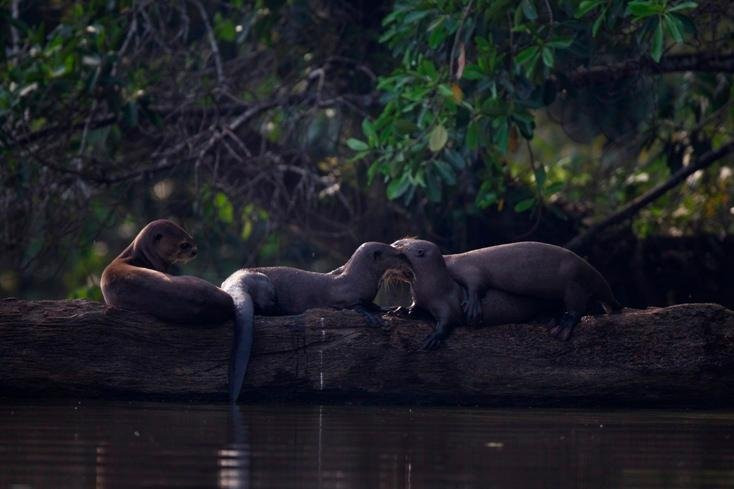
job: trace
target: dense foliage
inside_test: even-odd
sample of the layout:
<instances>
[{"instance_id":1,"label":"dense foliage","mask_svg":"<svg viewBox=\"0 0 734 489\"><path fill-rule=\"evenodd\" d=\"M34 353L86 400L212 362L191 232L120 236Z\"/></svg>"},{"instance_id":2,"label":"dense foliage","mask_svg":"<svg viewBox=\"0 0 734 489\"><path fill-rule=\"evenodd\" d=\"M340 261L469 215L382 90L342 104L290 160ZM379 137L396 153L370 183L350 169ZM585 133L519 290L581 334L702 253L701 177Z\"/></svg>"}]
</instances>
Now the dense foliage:
<instances>
[{"instance_id":1,"label":"dense foliage","mask_svg":"<svg viewBox=\"0 0 734 489\"><path fill-rule=\"evenodd\" d=\"M568 158L528 159L526 168L518 170L533 179L533 185L507 194L508 176L517 147L534 138L538 109L546 107L572 135L586 142L603 132L608 143L627 150L612 163L628 171L638 152L656 152L676 145L688 147L662 153L648 164L658 180L680 167L683 154L696 158L726 138L715 133L724 118L730 124L731 77L711 75L720 65L706 63L731 49L731 31L724 35L697 29L694 19L698 5L690 1L644 0L524 1L425 1L398 1L383 23L385 29L381 39L402 64L378 82L386 103L379 117L363 122L363 138L347 141L359 158L374 158L369 172L388 180L387 197L410 202L418 193L437 203L470 193L478 210L508 202L520 213L547 200L564 187L568 172L553 171L550 178L547 166L569 167ZM688 72L688 76L665 80L645 75L660 72ZM724 29L731 29L731 18L723 21ZM713 4L707 4L709 16L716 11Z\"/></svg>"}]
</instances>

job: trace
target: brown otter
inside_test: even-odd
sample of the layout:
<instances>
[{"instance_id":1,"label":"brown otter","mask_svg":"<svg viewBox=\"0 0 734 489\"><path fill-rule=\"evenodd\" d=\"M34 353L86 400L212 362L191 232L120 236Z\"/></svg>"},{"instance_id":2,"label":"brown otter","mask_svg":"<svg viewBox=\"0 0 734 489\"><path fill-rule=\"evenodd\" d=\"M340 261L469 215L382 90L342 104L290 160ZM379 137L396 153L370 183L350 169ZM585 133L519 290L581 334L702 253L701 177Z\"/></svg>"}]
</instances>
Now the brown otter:
<instances>
[{"instance_id":1,"label":"brown otter","mask_svg":"<svg viewBox=\"0 0 734 489\"><path fill-rule=\"evenodd\" d=\"M179 226L168 220L156 220L144 227L129 246L105 268L100 283L105 302L113 306L147 313L166 321L181 323L205 324L220 323L232 318L237 305L234 327L233 353L242 348L237 342L242 342L244 325L237 319L246 313L247 304L235 303L228 293L202 279L191 276L173 276L166 273L172 263L188 261L196 256L197 249L191 236ZM233 362L239 357L231 355L229 371L234 371Z\"/></svg>"},{"instance_id":2,"label":"brown otter","mask_svg":"<svg viewBox=\"0 0 734 489\"><path fill-rule=\"evenodd\" d=\"M316 307L352 308L365 315L372 324L382 324L381 320L370 313L369 309L379 309L372 301L377 293L381 279L387 270L405 268L409 264L401 252L384 243L368 242L360 246L338 273L318 273L290 267L262 267L238 270L223 282L222 288L233 296L236 303L240 297L252 306L248 315L243 344L236 353L237 361L233 363L234 369L231 374L230 386L234 387L230 392L231 398L236 399L245 374L252 341L252 317L255 312L265 315L294 315Z\"/></svg>"},{"instance_id":3,"label":"brown otter","mask_svg":"<svg viewBox=\"0 0 734 489\"><path fill-rule=\"evenodd\" d=\"M566 310L561 320L551 333L567 340L592 299L600 301L608 312L620 310L621 306L614 296L608 284L601 274L587 262L569 250L557 246L536 242L520 242L474 250L464 253L444 256L445 263L453 278L467 289L468 298L465 302L465 309L469 322L476 322L483 313L483 304L479 301L485 291L491 288L523 296L542 299L563 301ZM396 248L404 250L419 240L405 239L392 243Z\"/></svg>"},{"instance_id":4,"label":"brown otter","mask_svg":"<svg viewBox=\"0 0 734 489\"><path fill-rule=\"evenodd\" d=\"M413 299L413 303L408 311L412 314L417 309L425 309L436 320L436 331L427 337L423 347L427 349L437 348L448 335L453 327L464 323L464 315L462 306L466 293L460 284L454 280L449 271L438 246L428 241L411 239L397 241L392 245L403 251L411 265L411 271L396 271L393 276L410 282ZM480 302L482 314L482 324L489 325L526 322L539 314L550 310L554 306L551 302L541 299L525 297L499 290L488 289Z\"/></svg>"},{"instance_id":5,"label":"brown otter","mask_svg":"<svg viewBox=\"0 0 734 489\"><path fill-rule=\"evenodd\" d=\"M166 321L182 323L221 323L233 316L233 300L228 294L205 280L191 276L173 276L166 273L173 263L189 261L197 255L197 248L189 234L170 220L156 220L145 226L129 246L104 269L100 283L105 302L116 307L148 313Z\"/></svg>"}]
</instances>

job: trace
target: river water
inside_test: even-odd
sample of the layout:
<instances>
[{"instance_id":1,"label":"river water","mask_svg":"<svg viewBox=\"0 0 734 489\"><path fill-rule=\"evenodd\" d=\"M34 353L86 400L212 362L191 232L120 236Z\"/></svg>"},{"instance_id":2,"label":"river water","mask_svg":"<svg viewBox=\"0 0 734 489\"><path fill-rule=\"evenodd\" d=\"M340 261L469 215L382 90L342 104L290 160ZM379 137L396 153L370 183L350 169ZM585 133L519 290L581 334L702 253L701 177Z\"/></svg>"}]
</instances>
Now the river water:
<instances>
[{"instance_id":1,"label":"river water","mask_svg":"<svg viewBox=\"0 0 734 489\"><path fill-rule=\"evenodd\" d=\"M240 406L160 403L82 402L44 404L0 400L0 488L230 487L257 488L656 488L734 488L734 412L620 410L514 409L283 405L246 405Z\"/></svg>"}]
</instances>

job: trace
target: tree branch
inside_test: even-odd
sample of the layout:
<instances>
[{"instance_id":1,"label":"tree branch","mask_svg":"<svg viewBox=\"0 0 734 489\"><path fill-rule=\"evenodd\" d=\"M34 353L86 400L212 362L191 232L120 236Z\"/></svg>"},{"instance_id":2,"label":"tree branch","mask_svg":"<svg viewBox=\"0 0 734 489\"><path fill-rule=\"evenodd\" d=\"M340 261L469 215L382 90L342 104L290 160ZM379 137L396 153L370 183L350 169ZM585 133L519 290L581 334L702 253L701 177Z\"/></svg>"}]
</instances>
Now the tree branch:
<instances>
[{"instance_id":1,"label":"tree branch","mask_svg":"<svg viewBox=\"0 0 734 489\"><path fill-rule=\"evenodd\" d=\"M562 78L554 78L557 84L578 87L599 83L607 83L639 74L661 74L690 71L701 72L717 72L730 73L734 72L734 53L717 53L700 52L688 54L672 55L664 57L657 64L648 56L604 65L578 68Z\"/></svg>"},{"instance_id":2,"label":"tree branch","mask_svg":"<svg viewBox=\"0 0 734 489\"><path fill-rule=\"evenodd\" d=\"M593 225L585 232L566 243L566 247L575 251L580 251L587 247L594 238L604 229L627 220L636 215L639 211L682 182L689 176L699 170L704 169L720 159L734 152L734 141L730 141L714 151L709 151L687 166L681 168L668 180L636 198L612 215Z\"/></svg>"},{"instance_id":3,"label":"tree branch","mask_svg":"<svg viewBox=\"0 0 734 489\"><path fill-rule=\"evenodd\" d=\"M207 13L204 7L199 0L195 0L193 3L195 4L202 18L202 20L206 28L209 42L211 47L215 62L219 90L224 88L225 84L225 80L219 48Z\"/></svg>"}]
</instances>

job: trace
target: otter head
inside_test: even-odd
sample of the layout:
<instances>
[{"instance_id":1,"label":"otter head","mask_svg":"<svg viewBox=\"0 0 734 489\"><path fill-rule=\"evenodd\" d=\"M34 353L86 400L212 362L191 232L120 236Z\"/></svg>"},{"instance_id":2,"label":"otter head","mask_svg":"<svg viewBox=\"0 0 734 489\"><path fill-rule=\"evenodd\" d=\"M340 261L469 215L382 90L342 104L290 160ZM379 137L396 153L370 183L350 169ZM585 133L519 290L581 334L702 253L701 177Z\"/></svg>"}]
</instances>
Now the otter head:
<instances>
[{"instance_id":1,"label":"otter head","mask_svg":"<svg viewBox=\"0 0 734 489\"><path fill-rule=\"evenodd\" d=\"M363 270L372 270L381 276L388 270L396 270L409 269L410 265L406 257L401 251L387 244L378 242L365 242L354 253L345 266L345 271L358 267Z\"/></svg>"},{"instance_id":2,"label":"otter head","mask_svg":"<svg viewBox=\"0 0 734 489\"><path fill-rule=\"evenodd\" d=\"M434 267L443 263L443 257L441 251L437 245L429 241L410 238L405 238L391 243L391 246L403 253L409 263L413 272L411 276L403 275L395 278L405 281L412 281L415 277L415 270L423 270L427 267Z\"/></svg>"},{"instance_id":3,"label":"otter head","mask_svg":"<svg viewBox=\"0 0 734 489\"><path fill-rule=\"evenodd\" d=\"M195 257L197 253L197 248L191 236L179 226L171 221L163 219L151 222L138 234L133 243L133 251L134 255L144 259L154 270L165 271L172 263L186 263Z\"/></svg>"}]
</instances>

